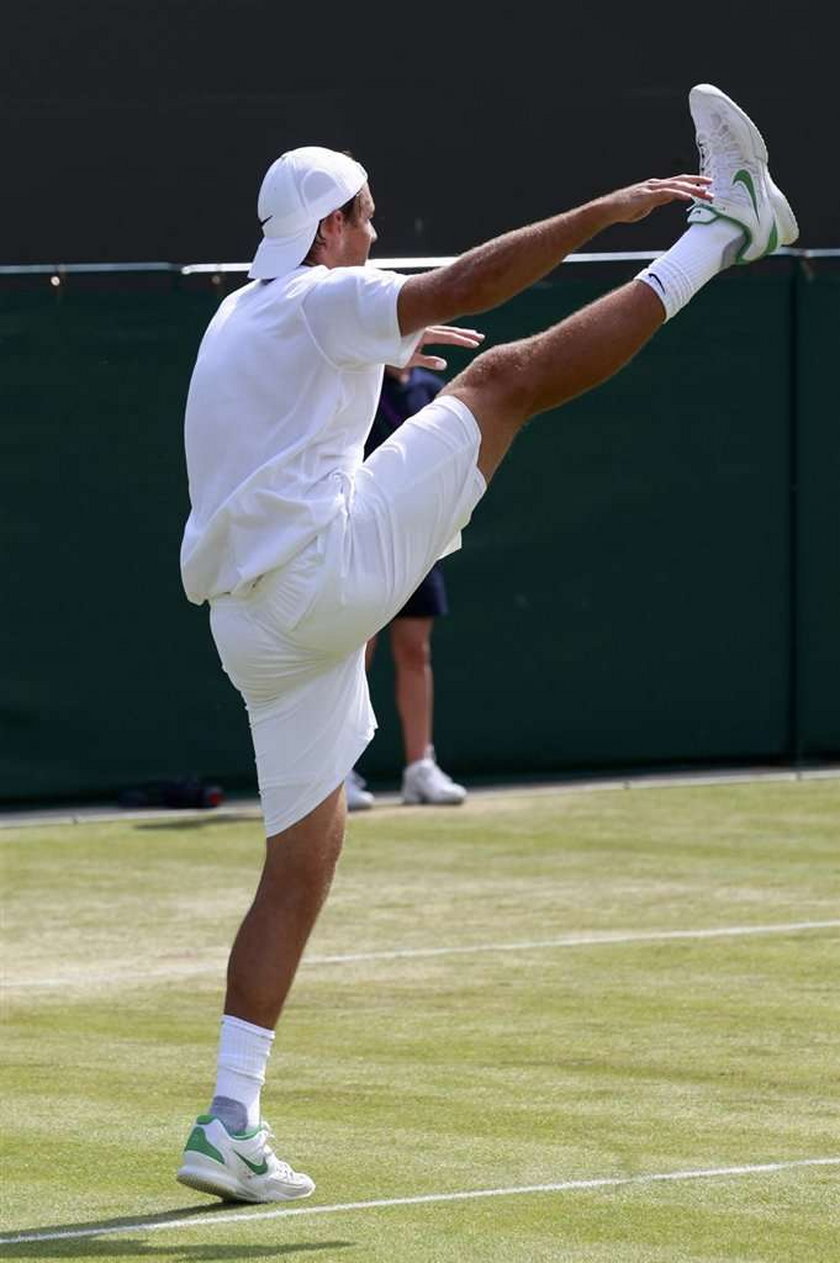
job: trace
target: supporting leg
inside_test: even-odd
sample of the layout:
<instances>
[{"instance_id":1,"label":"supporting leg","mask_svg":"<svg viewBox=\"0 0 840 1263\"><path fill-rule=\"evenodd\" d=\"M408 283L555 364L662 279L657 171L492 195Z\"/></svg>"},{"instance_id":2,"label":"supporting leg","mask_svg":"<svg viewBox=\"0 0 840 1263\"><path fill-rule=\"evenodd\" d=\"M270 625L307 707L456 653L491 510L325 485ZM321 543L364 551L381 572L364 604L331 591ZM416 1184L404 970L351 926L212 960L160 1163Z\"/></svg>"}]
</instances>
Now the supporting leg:
<instances>
[{"instance_id":1,"label":"supporting leg","mask_svg":"<svg viewBox=\"0 0 840 1263\"><path fill-rule=\"evenodd\" d=\"M217 1086L210 1113L198 1117L188 1139L177 1178L184 1185L230 1200L254 1202L286 1201L310 1195L315 1186L311 1178L278 1159L270 1144L270 1130L260 1122L259 1096L275 1026L292 984L303 950L328 892L343 841L346 810L343 787L338 787L309 815L284 832L268 838L265 863L255 898L241 925L230 956Z\"/></svg>"},{"instance_id":2,"label":"supporting leg","mask_svg":"<svg viewBox=\"0 0 840 1263\"><path fill-rule=\"evenodd\" d=\"M338 788L306 817L282 833L267 838L265 863L255 898L236 936L229 961L225 1013L268 1030L275 1027L295 976L305 945L329 890L343 841L346 814L343 787Z\"/></svg>"}]
</instances>

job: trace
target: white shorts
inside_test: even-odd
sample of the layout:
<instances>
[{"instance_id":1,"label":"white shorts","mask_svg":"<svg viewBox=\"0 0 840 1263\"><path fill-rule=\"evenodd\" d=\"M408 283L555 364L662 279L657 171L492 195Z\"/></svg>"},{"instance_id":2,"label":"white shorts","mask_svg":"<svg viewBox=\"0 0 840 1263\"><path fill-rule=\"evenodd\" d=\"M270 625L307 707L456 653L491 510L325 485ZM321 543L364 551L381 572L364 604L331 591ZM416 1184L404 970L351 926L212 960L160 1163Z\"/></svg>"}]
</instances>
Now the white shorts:
<instances>
[{"instance_id":1,"label":"white shorts","mask_svg":"<svg viewBox=\"0 0 840 1263\"><path fill-rule=\"evenodd\" d=\"M224 668L246 702L252 734L267 836L279 833L307 815L343 781L376 731L364 667L365 642L389 622L437 559L459 545L457 538L487 486L476 464L481 431L469 409L454 396L441 396L405 423L373 453L346 484L343 511L290 563L261 577L245 595L216 597L211 604L211 628Z\"/></svg>"}]
</instances>

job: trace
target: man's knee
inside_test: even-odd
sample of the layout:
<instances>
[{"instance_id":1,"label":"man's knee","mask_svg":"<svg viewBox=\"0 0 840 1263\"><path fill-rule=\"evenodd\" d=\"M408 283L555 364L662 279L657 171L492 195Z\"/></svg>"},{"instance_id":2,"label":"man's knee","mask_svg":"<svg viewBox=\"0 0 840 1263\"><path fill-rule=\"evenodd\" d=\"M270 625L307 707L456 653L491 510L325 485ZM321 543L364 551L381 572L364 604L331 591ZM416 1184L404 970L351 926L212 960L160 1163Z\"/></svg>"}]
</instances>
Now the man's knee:
<instances>
[{"instance_id":1,"label":"man's knee","mask_svg":"<svg viewBox=\"0 0 840 1263\"><path fill-rule=\"evenodd\" d=\"M256 898L262 905L279 913L295 908L301 911L308 909L315 915L322 904L331 885L343 843L343 833L326 835L305 845L290 844L281 834L268 839L265 862L258 887Z\"/></svg>"},{"instance_id":2,"label":"man's knee","mask_svg":"<svg viewBox=\"0 0 840 1263\"><path fill-rule=\"evenodd\" d=\"M478 356L468 367L445 388L445 393L452 393L464 400L479 421L516 430L529 418L534 386L530 383L525 343L518 342L492 348Z\"/></svg>"},{"instance_id":3,"label":"man's knee","mask_svg":"<svg viewBox=\"0 0 840 1263\"><path fill-rule=\"evenodd\" d=\"M340 855L344 841L346 813L342 786L338 786L316 809L284 831L267 837L263 882L269 884L286 882L290 879L317 885L323 877L330 878Z\"/></svg>"},{"instance_id":4,"label":"man's knee","mask_svg":"<svg viewBox=\"0 0 840 1263\"><path fill-rule=\"evenodd\" d=\"M534 390L529 377L529 365L524 343L513 343L485 352L447 386L442 393L451 393L468 406L482 434L477 466L488 484L517 434L533 413Z\"/></svg>"},{"instance_id":5,"label":"man's knee","mask_svg":"<svg viewBox=\"0 0 840 1263\"><path fill-rule=\"evenodd\" d=\"M430 664L431 658L430 638L431 620L407 619L395 619L391 626L391 648L394 659L398 667L409 670L424 670Z\"/></svg>"}]
</instances>

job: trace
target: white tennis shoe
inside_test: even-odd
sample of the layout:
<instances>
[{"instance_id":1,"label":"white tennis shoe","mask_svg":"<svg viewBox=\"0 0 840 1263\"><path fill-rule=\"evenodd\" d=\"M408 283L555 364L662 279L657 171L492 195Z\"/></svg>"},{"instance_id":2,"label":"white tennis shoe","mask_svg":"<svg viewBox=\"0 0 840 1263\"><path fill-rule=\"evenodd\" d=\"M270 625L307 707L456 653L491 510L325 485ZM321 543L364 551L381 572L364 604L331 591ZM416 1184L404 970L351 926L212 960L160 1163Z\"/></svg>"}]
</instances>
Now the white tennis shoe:
<instances>
[{"instance_id":1,"label":"white tennis shoe","mask_svg":"<svg viewBox=\"0 0 840 1263\"><path fill-rule=\"evenodd\" d=\"M460 805L467 798L467 790L462 786L457 784L437 765L432 747L425 757L405 767L402 783L402 799L404 803L412 805Z\"/></svg>"},{"instance_id":2,"label":"white tennis shoe","mask_svg":"<svg viewBox=\"0 0 840 1263\"><path fill-rule=\"evenodd\" d=\"M375 797L366 787L366 782L356 770L352 769L348 774L345 780L345 790L347 811L354 811L370 809L374 805Z\"/></svg>"},{"instance_id":3,"label":"white tennis shoe","mask_svg":"<svg viewBox=\"0 0 840 1263\"><path fill-rule=\"evenodd\" d=\"M181 1166L177 1173L177 1180L188 1187L217 1196L224 1200L262 1203L292 1200L309 1196L316 1185L308 1175L296 1172L286 1163L278 1159L270 1145L273 1135L267 1124L261 1123L257 1128L239 1133L230 1133L220 1119L210 1115L201 1115L197 1119L184 1149Z\"/></svg>"},{"instance_id":4,"label":"white tennis shoe","mask_svg":"<svg viewBox=\"0 0 840 1263\"><path fill-rule=\"evenodd\" d=\"M689 106L695 125L702 174L711 178L712 203L696 202L687 215L690 223L704 223L720 218L732 221L742 228L745 237L734 262L745 264L758 260L782 245L789 245L798 238L798 224L788 201L770 177L766 144L758 129L745 112L719 89L709 84L700 84L690 90Z\"/></svg>"}]
</instances>

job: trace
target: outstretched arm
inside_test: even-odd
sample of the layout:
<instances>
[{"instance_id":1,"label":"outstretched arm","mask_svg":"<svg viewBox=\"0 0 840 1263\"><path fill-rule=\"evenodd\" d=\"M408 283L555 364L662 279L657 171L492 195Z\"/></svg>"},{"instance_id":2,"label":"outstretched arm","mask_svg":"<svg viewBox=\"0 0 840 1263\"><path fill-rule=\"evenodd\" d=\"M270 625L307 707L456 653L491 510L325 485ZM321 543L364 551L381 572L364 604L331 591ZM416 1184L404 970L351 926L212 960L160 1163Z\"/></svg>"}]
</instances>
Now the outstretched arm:
<instances>
[{"instance_id":1,"label":"outstretched arm","mask_svg":"<svg viewBox=\"0 0 840 1263\"><path fill-rule=\"evenodd\" d=\"M506 234L467 252L447 266L408 279L398 294L398 320L403 336L425 327L444 324L458 316L489 310L524 290L553 270L567 256L609 225L639 221L657 207L673 201L709 200L708 178L694 175L680 175L662 179L653 179L613 192L581 207Z\"/></svg>"}]
</instances>

